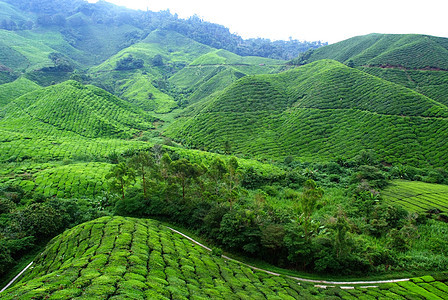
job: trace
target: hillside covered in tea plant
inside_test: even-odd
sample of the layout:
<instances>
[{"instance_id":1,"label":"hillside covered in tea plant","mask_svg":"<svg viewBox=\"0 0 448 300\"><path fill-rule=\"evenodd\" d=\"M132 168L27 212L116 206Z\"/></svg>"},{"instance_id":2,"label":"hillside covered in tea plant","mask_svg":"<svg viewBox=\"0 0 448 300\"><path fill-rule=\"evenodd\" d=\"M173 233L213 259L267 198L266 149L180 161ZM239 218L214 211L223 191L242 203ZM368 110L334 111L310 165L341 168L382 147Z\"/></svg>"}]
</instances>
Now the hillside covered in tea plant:
<instances>
[{"instance_id":1,"label":"hillside covered in tea plant","mask_svg":"<svg viewBox=\"0 0 448 300\"><path fill-rule=\"evenodd\" d=\"M352 66L402 67L408 69L435 69L448 70L448 40L445 38L424 35L400 34L370 34L368 35L355 37L315 50L311 50L299 56L300 57L292 62L298 64L308 63L322 59L333 59Z\"/></svg>"},{"instance_id":2,"label":"hillside covered in tea plant","mask_svg":"<svg viewBox=\"0 0 448 300\"><path fill-rule=\"evenodd\" d=\"M1 288L33 259L35 263L16 284L4 291L0 298L149 299L265 298L270 299L447 298L448 239L447 220L448 110L447 39L422 35L369 34L326 46L320 42L245 40L220 25L206 22L195 16L185 20L169 12L135 11L101 1L91 3L81 0L0 0L0 282ZM334 280L399 278L403 281L343 287L298 281L295 276ZM167 227L167 223L194 235L213 248L212 254ZM225 251L264 269L288 275L266 273L220 256Z\"/></svg>"},{"instance_id":3,"label":"hillside covered in tea plant","mask_svg":"<svg viewBox=\"0 0 448 300\"><path fill-rule=\"evenodd\" d=\"M446 166L447 161L446 153L440 151L447 134L447 106L404 87L354 69L332 60L322 60L276 75L246 76L206 103L192 107L165 132L186 146L215 151L224 151L224 144L231 143L233 153L258 157L279 158L290 156L309 159L331 159L352 157L362 149L372 149L387 163L405 163L427 165Z\"/></svg>"},{"instance_id":4,"label":"hillside covered in tea plant","mask_svg":"<svg viewBox=\"0 0 448 300\"><path fill-rule=\"evenodd\" d=\"M56 299L94 299L98 298L129 299L222 299L229 297L236 299L297 299L301 298L314 299L328 298L337 299L348 299L361 297L365 299L413 297L427 299L442 299L448 295L448 288L445 283L428 276L397 283L357 286L346 284L320 289L308 283L298 281L288 276L271 275L228 260L218 255L214 255L156 221L116 217L104 217L78 226L60 235L51 241L35 263L33 268L21 281L2 295L2 299L29 299L46 297Z\"/></svg>"}]
</instances>

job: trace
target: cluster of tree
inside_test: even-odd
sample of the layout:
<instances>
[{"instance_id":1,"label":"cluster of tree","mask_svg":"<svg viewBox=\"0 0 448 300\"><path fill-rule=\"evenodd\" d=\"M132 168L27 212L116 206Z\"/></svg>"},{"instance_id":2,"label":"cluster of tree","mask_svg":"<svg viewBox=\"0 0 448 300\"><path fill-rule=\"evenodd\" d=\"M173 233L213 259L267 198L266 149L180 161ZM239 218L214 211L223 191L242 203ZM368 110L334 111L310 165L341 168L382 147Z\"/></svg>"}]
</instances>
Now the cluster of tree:
<instances>
[{"instance_id":1,"label":"cluster of tree","mask_svg":"<svg viewBox=\"0 0 448 300\"><path fill-rule=\"evenodd\" d=\"M17 186L7 185L0 187L0 277L8 272L13 265L23 256L37 248L43 246L52 238L65 229L96 218L106 214L98 201L83 199L47 199L41 195L27 192Z\"/></svg>"},{"instance_id":2,"label":"cluster of tree","mask_svg":"<svg viewBox=\"0 0 448 300\"><path fill-rule=\"evenodd\" d=\"M216 243L219 247L257 257L281 266L316 272L341 272L348 273L387 269L396 263L396 255L407 250L417 234L416 224L422 220L409 218L406 211L382 202L374 188L383 186L385 178L380 170L368 165L357 165L349 180L352 184L346 205L330 208L331 214L320 218L315 215L324 206L323 191L312 178L316 174L311 170L305 170L299 175L289 174L277 179L274 184L280 185L281 192L259 187L268 182L272 185L272 179L265 178L251 169L243 170L234 157L226 161L216 158L207 166L161 152L158 146L153 152L141 152L116 164L108 175L112 191L119 195L113 204L115 213L128 216L161 218L196 231ZM274 197L293 203L288 209L278 207L267 200ZM357 158L359 163L368 158L366 153ZM342 170L341 166L335 163L330 168Z\"/></svg>"},{"instance_id":3,"label":"cluster of tree","mask_svg":"<svg viewBox=\"0 0 448 300\"><path fill-rule=\"evenodd\" d=\"M231 33L229 29L224 26L204 21L195 15L187 19L179 19L177 14L171 14L169 10L160 12L130 10L102 1L95 3L87 3L81 0L72 1L64 0L51 1L47 0L7 0L12 4L28 11L34 12L39 15L37 22L39 26L55 26L65 27L64 33L69 34L68 38L76 37L82 40L82 35L78 35L71 30L67 30L67 26L80 26L90 22L94 24L122 25L127 24L137 27L147 33L156 29L166 29L175 31L206 45L220 49L225 49L240 55L247 56L247 55L289 60L296 57L302 52L320 47L327 44L320 41L302 41L291 39L287 41L273 41L261 38L244 40L238 35ZM137 38L130 36L128 45L146 37L141 35ZM85 17L81 17L78 13L82 13Z\"/></svg>"},{"instance_id":4,"label":"cluster of tree","mask_svg":"<svg viewBox=\"0 0 448 300\"><path fill-rule=\"evenodd\" d=\"M0 23L0 29L9 30L9 31L22 30L28 30L32 29L34 25L33 21L29 20L26 21L22 20L15 22L14 20L8 19L2 19Z\"/></svg>"},{"instance_id":5,"label":"cluster of tree","mask_svg":"<svg viewBox=\"0 0 448 300\"><path fill-rule=\"evenodd\" d=\"M142 68L144 64L144 61L141 59L137 59L132 56L133 55L129 55L125 57L124 57L117 61L115 70L129 70Z\"/></svg>"}]
</instances>

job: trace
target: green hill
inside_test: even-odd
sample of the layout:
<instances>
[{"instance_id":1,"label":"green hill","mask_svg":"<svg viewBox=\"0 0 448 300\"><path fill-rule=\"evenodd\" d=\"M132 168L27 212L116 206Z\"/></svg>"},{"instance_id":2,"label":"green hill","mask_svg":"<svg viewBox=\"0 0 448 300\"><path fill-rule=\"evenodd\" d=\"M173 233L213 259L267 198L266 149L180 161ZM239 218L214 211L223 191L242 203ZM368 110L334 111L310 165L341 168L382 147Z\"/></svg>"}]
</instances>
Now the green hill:
<instances>
[{"instance_id":1,"label":"green hill","mask_svg":"<svg viewBox=\"0 0 448 300\"><path fill-rule=\"evenodd\" d=\"M444 71L426 70L408 70L393 68L363 67L358 68L367 73L404 86L414 90L439 102L448 105L448 95L446 92L448 88L448 72Z\"/></svg>"},{"instance_id":2,"label":"green hill","mask_svg":"<svg viewBox=\"0 0 448 300\"><path fill-rule=\"evenodd\" d=\"M290 155L307 159L325 159L341 157L352 157L362 149L373 149L387 162L402 162L439 165L447 165L448 159L440 150L445 141L440 144L447 134L446 125L447 107L411 90L345 66L335 61L323 60L289 71L275 75L246 76L232 85L221 94L209 100L207 104L193 108L169 128L166 133L188 146L216 151L223 151L225 142L230 142L235 153L247 154L255 156L274 158L284 157Z\"/></svg>"},{"instance_id":3,"label":"green hill","mask_svg":"<svg viewBox=\"0 0 448 300\"><path fill-rule=\"evenodd\" d=\"M15 24L6 24L11 27L18 26L17 23L24 25L23 23L30 20L30 16L25 13L19 9L8 3L6 3L2 1L1 3L0 1L0 22L10 23L12 20Z\"/></svg>"},{"instance_id":4,"label":"green hill","mask_svg":"<svg viewBox=\"0 0 448 300\"><path fill-rule=\"evenodd\" d=\"M448 70L448 39L437 37L424 35L404 34L369 34L369 35L354 37L334 44L310 51L300 56L293 62L299 64L308 63L322 59L333 59L347 64L349 63L355 66L372 66L395 67L402 67L412 69L439 69Z\"/></svg>"},{"instance_id":5,"label":"green hill","mask_svg":"<svg viewBox=\"0 0 448 300\"><path fill-rule=\"evenodd\" d=\"M111 297L111 299L209 299L229 298L275 299L296 299L300 297L313 296L305 288L292 279L265 274L212 255L204 249L170 230L159 223L151 220L133 219L118 217L104 217L78 226L61 234L50 242L46 249L37 259L34 267L19 283L2 295L2 299L24 299L48 297L52 299L101 299Z\"/></svg>"},{"instance_id":6,"label":"green hill","mask_svg":"<svg viewBox=\"0 0 448 300\"><path fill-rule=\"evenodd\" d=\"M155 30L148 35L144 40L122 50L108 59L103 63L91 69L92 73L115 70L119 60L127 56L131 55L135 58L142 59L147 67L151 67L151 60L157 55L161 55L163 59L164 64L180 63L187 64L198 57L211 51L213 48L199 43L173 31L161 30Z\"/></svg>"},{"instance_id":7,"label":"green hill","mask_svg":"<svg viewBox=\"0 0 448 300\"><path fill-rule=\"evenodd\" d=\"M221 257L211 255L208 251L156 221L118 217L104 217L77 226L54 238L42 253L37 256L33 266L17 284L2 293L2 299L108 299L296 299L343 299L360 298L367 299L412 297L417 299L442 299L448 295L446 284L429 276L414 278L409 281L381 284L375 286L346 284L339 286L322 284L315 287L313 283L299 282L287 276L277 276L254 270L246 266Z\"/></svg>"},{"instance_id":8,"label":"green hill","mask_svg":"<svg viewBox=\"0 0 448 300\"><path fill-rule=\"evenodd\" d=\"M175 32L166 30L154 30L143 41L124 49L98 66L91 68L90 72L94 83L147 110L159 113L167 113L177 107L179 103L185 106L203 99L215 92L223 89L238 79L246 75L273 73L279 72L284 65L283 61L258 57L243 57L225 50L219 50L206 46ZM142 62L138 67L130 66L123 70L118 66L127 59Z\"/></svg>"},{"instance_id":9,"label":"green hill","mask_svg":"<svg viewBox=\"0 0 448 300\"><path fill-rule=\"evenodd\" d=\"M292 64L304 64L323 59L333 59L350 66L355 67L365 72L412 89L435 100L444 104L448 104L448 100L446 96L447 80L448 76L445 71L448 70L448 39L438 37L422 35L412 35L371 34L355 37L302 54L298 59L294 60Z\"/></svg>"},{"instance_id":10,"label":"green hill","mask_svg":"<svg viewBox=\"0 0 448 300\"><path fill-rule=\"evenodd\" d=\"M249 75L278 73L284 68L284 61L255 57L243 57L224 50L216 50L203 55L175 74L168 81L184 91L186 95L186 101L191 104L206 98L215 92L223 90L232 83L244 76Z\"/></svg>"},{"instance_id":11,"label":"green hill","mask_svg":"<svg viewBox=\"0 0 448 300\"><path fill-rule=\"evenodd\" d=\"M13 82L0 85L0 108L4 106L14 99L19 97L27 93L35 90L41 88L40 86L33 82L23 77L21 77Z\"/></svg>"},{"instance_id":12,"label":"green hill","mask_svg":"<svg viewBox=\"0 0 448 300\"><path fill-rule=\"evenodd\" d=\"M30 118L54 127L59 130L70 131L85 137L130 137L140 131L152 128L152 118L136 107L94 86L84 86L75 81L67 81L67 82L35 91L27 94L10 103L2 112L4 122L16 118Z\"/></svg>"}]
</instances>

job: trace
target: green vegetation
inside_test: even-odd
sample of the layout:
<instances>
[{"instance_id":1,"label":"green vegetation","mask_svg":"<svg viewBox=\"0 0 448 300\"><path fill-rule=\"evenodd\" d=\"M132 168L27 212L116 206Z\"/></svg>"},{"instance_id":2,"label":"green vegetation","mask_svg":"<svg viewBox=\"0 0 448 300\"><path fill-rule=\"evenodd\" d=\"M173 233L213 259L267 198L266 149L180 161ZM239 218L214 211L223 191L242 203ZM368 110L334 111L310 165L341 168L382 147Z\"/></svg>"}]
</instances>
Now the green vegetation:
<instances>
[{"instance_id":1,"label":"green vegetation","mask_svg":"<svg viewBox=\"0 0 448 300\"><path fill-rule=\"evenodd\" d=\"M429 276L413 279L413 281L393 284L383 284L378 288L357 287L349 290L339 288L319 289L305 283L299 284L294 280L287 277L270 275L262 272L256 272L247 267L212 255L202 248L168 229L156 221L116 217L104 217L75 227L52 240L36 262L34 268L14 287L7 291L1 298L7 299L40 297L81 299L106 296L118 298L151 299L155 297L159 299L222 298L229 297L267 299L286 299L331 297L337 299L360 297L371 299L378 297L404 295L437 299L438 295L442 300L446 294L447 286Z\"/></svg>"},{"instance_id":2,"label":"green vegetation","mask_svg":"<svg viewBox=\"0 0 448 300\"><path fill-rule=\"evenodd\" d=\"M13 100L27 93L35 90L40 88L40 86L33 82L27 79L22 77L10 83L7 83L0 85L0 107L4 106Z\"/></svg>"},{"instance_id":3,"label":"green vegetation","mask_svg":"<svg viewBox=\"0 0 448 300\"><path fill-rule=\"evenodd\" d=\"M3 283L14 276L9 270L28 264L31 255L38 253L35 266L1 299L64 298L203 299L207 298L328 299L380 298L445 299L448 239L447 210L448 154L443 150L448 139L447 57L448 39L419 35L391 35L371 34L306 52L287 66L281 59L289 59L309 48L318 48L323 43L255 39L243 40L221 25L207 23L195 16L185 20L166 12L132 11L105 2L89 3L82 0L0 0L0 274ZM317 278L330 276L334 279L412 277L410 281L382 284L377 287L318 287L311 283L297 283L293 278L256 271L220 257L224 250L282 273ZM152 219L165 221L193 234L214 249L210 253Z\"/></svg>"},{"instance_id":4,"label":"green vegetation","mask_svg":"<svg viewBox=\"0 0 448 300\"><path fill-rule=\"evenodd\" d=\"M25 95L13 102L3 110L3 114L8 114L8 118L22 119L25 118L33 119L52 126L58 129L76 133L85 137L106 137L117 136L125 138L130 138L139 131L151 129L153 124L149 123L154 120L143 112L130 105L126 102L94 86L85 86L74 81L67 81L67 82L36 91Z\"/></svg>"},{"instance_id":5,"label":"green vegetation","mask_svg":"<svg viewBox=\"0 0 448 300\"><path fill-rule=\"evenodd\" d=\"M300 65L323 59L333 59L351 66L370 66L393 67L402 67L408 69L437 69L448 70L448 46L446 38L442 38L424 35L402 34L370 34L368 35L355 37L318 49L309 51L301 55L290 63Z\"/></svg>"},{"instance_id":6,"label":"green vegetation","mask_svg":"<svg viewBox=\"0 0 448 300\"><path fill-rule=\"evenodd\" d=\"M184 146L223 152L226 141L232 143L233 153L255 157L279 159L289 156L308 160L321 159L351 158L363 149L372 149L387 163L403 163L442 166L447 164L447 159L439 149L444 143L446 120L438 117L447 115L447 107L413 91L347 67L337 62L324 60L275 75L247 76L230 86L222 93L212 98L202 105L193 107L167 129L165 133L181 142Z\"/></svg>"},{"instance_id":7,"label":"green vegetation","mask_svg":"<svg viewBox=\"0 0 448 300\"><path fill-rule=\"evenodd\" d=\"M448 75L446 71L432 71L410 70L387 68L380 68L371 67L367 68L360 68L362 71L381 78L404 86L414 90L434 100L446 105L448 104L448 99L445 92L448 85Z\"/></svg>"},{"instance_id":8,"label":"green vegetation","mask_svg":"<svg viewBox=\"0 0 448 300\"><path fill-rule=\"evenodd\" d=\"M407 210L415 212L424 212L432 210L438 210L444 212L448 212L448 186L444 185L412 181L394 180L389 187L382 192L383 197L388 201L399 204L407 209Z\"/></svg>"}]
</instances>

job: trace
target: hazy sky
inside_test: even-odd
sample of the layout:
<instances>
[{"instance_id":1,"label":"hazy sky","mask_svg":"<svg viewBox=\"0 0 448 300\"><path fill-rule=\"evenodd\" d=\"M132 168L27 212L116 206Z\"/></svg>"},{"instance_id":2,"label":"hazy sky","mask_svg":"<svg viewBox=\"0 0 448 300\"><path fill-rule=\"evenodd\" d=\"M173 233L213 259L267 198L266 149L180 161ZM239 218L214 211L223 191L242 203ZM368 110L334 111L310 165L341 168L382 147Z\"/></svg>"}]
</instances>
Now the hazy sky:
<instances>
[{"instance_id":1,"label":"hazy sky","mask_svg":"<svg viewBox=\"0 0 448 300\"><path fill-rule=\"evenodd\" d=\"M358 35L362 35L370 33L417 33L448 37L448 0L426 0L422 1L410 0L316 0L272 0L268 1L258 0L225 0L221 1L201 0L108 0L107 2L136 9L158 11L167 9L183 18L196 14L207 21L220 24L229 28L231 32L239 34L244 38L260 37L275 40L281 39L286 40L290 37L295 39L312 41L319 40L332 43ZM98 0L87 0L92 3Z\"/></svg>"}]
</instances>

